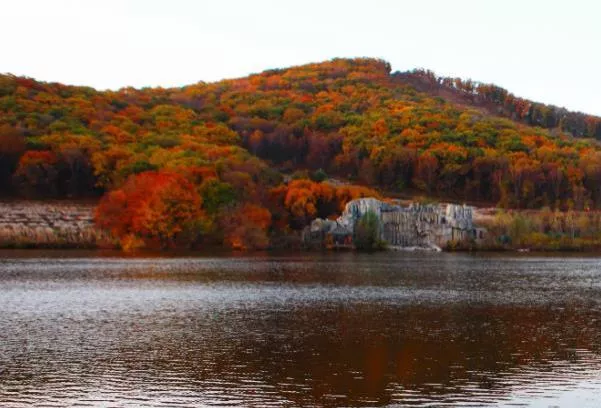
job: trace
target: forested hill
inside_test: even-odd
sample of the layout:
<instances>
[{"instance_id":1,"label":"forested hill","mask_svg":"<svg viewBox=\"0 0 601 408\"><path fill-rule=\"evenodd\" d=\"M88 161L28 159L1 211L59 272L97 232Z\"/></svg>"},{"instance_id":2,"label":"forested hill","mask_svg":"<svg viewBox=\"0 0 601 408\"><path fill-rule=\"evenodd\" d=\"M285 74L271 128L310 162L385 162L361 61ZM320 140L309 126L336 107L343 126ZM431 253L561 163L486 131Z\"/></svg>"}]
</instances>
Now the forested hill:
<instances>
[{"instance_id":1,"label":"forested hill","mask_svg":"<svg viewBox=\"0 0 601 408\"><path fill-rule=\"evenodd\" d=\"M601 149L592 137L600 135L600 119L524 101L497 87L436 78L433 74L420 71L392 74L388 62L371 59L338 59L326 62L265 72L247 77L170 89L152 88L100 92L91 88L49 83L8 75L0 75L0 189L4 195L43 198L99 196L114 191L104 199L117 213L137 200L143 201L145 191L155 185L164 189L157 201L170 195L201 209L206 229L221 223L224 208L237 208L256 217L253 222L265 229L299 228L314 215L326 216L337 211L348 197L374 193L357 187L337 188L318 182L327 175L390 192L404 192L494 203L507 207L601 208ZM114 228L124 232L138 228L131 223ZM248 221L252 217L226 221L231 225ZM293 183L283 183L284 175L293 175Z\"/></svg>"},{"instance_id":2,"label":"forested hill","mask_svg":"<svg viewBox=\"0 0 601 408\"><path fill-rule=\"evenodd\" d=\"M486 109L487 113L504 117L533 126L538 126L549 129L557 129L568 133L576 137L588 137L601 139L601 118L583 113L570 111L565 108L536 102L515 96L507 90L496 85L448 77L440 77L428 70L418 69L412 71L402 72L396 72L392 75L401 82L412 85L416 89L434 96L439 96L458 103Z\"/></svg>"}]
</instances>

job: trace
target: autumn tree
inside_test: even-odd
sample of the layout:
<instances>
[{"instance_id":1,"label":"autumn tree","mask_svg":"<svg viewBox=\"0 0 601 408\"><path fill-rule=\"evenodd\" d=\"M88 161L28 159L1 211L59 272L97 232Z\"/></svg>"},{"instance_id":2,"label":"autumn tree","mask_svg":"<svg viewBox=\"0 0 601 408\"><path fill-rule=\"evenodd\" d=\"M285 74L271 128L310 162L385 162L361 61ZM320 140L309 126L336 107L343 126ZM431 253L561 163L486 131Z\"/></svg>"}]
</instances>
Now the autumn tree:
<instances>
[{"instance_id":1,"label":"autumn tree","mask_svg":"<svg viewBox=\"0 0 601 408\"><path fill-rule=\"evenodd\" d=\"M435 187L439 165L438 159L433 154L423 154L418 157L414 175L414 179L413 182L421 189L429 193L433 192Z\"/></svg>"},{"instance_id":2,"label":"autumn tree","mask_svg":"<svg viewBox=\"0 0 601 408\"><path fill-rule=\"evenodd\" d=\"M17 167L21 155L25 152L26 146L25 141L21 133L16 129L7 125L2 125L0 128L0 191L4 194L12 190L11 177Z\"/></svg>"},{"instance_id":3,"label":"autumn tree","mask_svg":"<svg viewBox=\"0 0 601 408\"><path fill-rule=\"evenodd\" d=\"M327 218L332 216L341 214L346 204L351 201L357 198L368 197L379 197L378 193L370 188L358 186L350 185L336 187L327 183L320 183L305 179L291 180L287 185L278 187L272 190L272 200L287 210L290 226L294 229L299 229L310 223L314 218Z\"/></svg>"},{"instance_id":4,"label":"autumn tree","mask_svg":"<svg viewBox=\"0 0 601 408\"><path fill-rule=\"evenodd\" d=\"M266 249L269 245L268 230L271 224L271 214L267 209L257 205L247 203L224 211L219 220L219 225L222 230L225 245L235 250Z\"/></svg>"},{"instance_id":5,"label":"autumn tree","mask_svg":"<svg viewBox=\"0 0 601 408\"><path fill-rule=\"evenodd\" d=\"M122 187L107 194L101 201L96 212L96 222L99 227L110 232L121 241L125 248L134 244L165 247L188 246L195 244L202 235L206 220L202 205L202 199L191 184L178 174L165 172L148 172L130 177Z\"/></svg>"},{"instance_id":6,"label":"autumn tree","mask_svg":"<svg viewBox=\"0 0 601 408\"><path fill-rule=\"evenodd\" d=\"M20 159L17 169L13 177L13 183L22 195L29 198L45 198L49 197L54 198L58 196L58 188L57 184L58 176L58 171L56 167L58 160L54 153L47 151L27 151Z\"/></svg>"}]
</instances>

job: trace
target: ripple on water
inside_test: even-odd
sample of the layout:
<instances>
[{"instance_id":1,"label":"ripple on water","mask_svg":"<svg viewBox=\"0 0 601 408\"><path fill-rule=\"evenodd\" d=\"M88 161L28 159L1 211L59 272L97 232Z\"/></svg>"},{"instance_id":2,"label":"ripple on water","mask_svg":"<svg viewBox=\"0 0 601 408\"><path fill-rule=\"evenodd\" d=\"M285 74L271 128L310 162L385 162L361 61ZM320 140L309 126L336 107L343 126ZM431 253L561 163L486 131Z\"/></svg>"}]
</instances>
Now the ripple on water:
<instances>
[{"instance_id":1,"label":"ripple on water","mask_svg":"<svg viewBox=\"0 0 601 408\"><path fill-rule=\"evenodd\" d=\"M0 256L0 406L104 406L127 407L193 406L383 406L599 406L601 385L599 348L601 337L601 262L593 258L492 257L449 254L332 254L303 256L223 258L163 258L145 259L48 257L32 259Z\"/></svg>"}]
</instances>

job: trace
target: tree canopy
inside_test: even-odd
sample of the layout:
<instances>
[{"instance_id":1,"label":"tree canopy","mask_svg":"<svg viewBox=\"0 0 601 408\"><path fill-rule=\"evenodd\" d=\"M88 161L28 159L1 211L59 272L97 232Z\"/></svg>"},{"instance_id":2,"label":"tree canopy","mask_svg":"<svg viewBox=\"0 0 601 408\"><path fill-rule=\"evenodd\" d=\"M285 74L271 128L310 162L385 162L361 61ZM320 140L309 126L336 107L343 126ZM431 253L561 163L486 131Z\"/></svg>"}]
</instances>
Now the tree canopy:
<instances>
[{"instance_id":1,"label":"tree canopy","mask_svg":"<svg viewBox=\"0 0 601 408\"><path fill-rule=\"evenodd\" d=\"M35 198L103 197L99 224L128 236L135 230L138 238L173 245L182 231L165 233L172 225L156 223L151 231L134 227L134 206L163 206L172 192L200 210L192 216L203 225L203 236L235 247L262 246L271 232L304 227L310 218L335 214L347 200L379 190L390 193L438 196L451 199L483 202L509 208L601 208L601 150L596 139L601 138L601 118L521 99L494 85L437 77L427 70L393 74L385 60L361 59L340 59L260 73L243 78L171 88L125 88L115 91L99 91L86 87L41 82L25 77L0 74L0 193ZM132 220L107 220L117 207L129 205ZM139 199L154 182L164 191ZM307 175L303 178L293 177L294 173ZM246 230L236 227L248 223Z\"/></svg>"}]
</instances>

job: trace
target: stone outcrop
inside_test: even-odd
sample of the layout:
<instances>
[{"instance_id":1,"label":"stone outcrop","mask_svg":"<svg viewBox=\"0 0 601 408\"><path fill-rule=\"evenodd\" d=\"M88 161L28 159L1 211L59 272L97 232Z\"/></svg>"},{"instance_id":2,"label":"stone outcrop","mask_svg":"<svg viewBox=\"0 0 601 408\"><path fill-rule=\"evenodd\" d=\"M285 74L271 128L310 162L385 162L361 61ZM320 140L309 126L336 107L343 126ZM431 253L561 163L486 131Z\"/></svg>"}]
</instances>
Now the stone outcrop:
<instances>
[{"instance_id":1,"label":"stone outcrop","mask_svg":"<svg viewBox=\"0 0 601 408\"><path fill-rule=\"evenodd\" d=\"M429 248L434 249L447 246L449 242L463 242L482 239L484 231L475 227L473 223L473 208L465 205L445 204L424 204L414 203L408 206L404 206L384 202L374 198L364 198L351 201L347 204L343 213L337 220L315 220L304 232L304 240L309 246L344 247L352 247L352 239L356 223L368 212L372 212L378 217L380 239L385 242L392 248Z\"/></svg>"}]
</instances>

